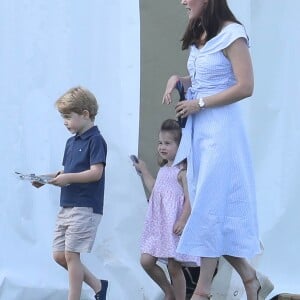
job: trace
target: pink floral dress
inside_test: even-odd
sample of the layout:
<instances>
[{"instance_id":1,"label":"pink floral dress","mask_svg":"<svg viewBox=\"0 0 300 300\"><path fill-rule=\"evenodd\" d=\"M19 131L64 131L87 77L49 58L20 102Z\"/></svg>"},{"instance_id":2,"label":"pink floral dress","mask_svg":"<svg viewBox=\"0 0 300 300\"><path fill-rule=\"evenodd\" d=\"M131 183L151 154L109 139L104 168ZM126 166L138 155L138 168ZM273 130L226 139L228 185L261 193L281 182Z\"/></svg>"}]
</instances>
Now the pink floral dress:
<instances>
[{"instance_id":1,"label":"pink floral dress","mask_svg":"<svg viewBox=\"0 0 300 300\"><path fill-rule=\"evenodd\" d=\"M184 198L183 188L178 181L178 174L181 169L177 166L162 166L159 171L149 200L149 204L145 220L144 227L141 238L141 252L146 253L158 258L164 262L168 258L173 258L183 263L183 265L194 265L192 266L200 265L200 258L176 253L176 250L180 237L173 232L174 225L181 215L183 210Z\"/></svg>"}]
</instances>

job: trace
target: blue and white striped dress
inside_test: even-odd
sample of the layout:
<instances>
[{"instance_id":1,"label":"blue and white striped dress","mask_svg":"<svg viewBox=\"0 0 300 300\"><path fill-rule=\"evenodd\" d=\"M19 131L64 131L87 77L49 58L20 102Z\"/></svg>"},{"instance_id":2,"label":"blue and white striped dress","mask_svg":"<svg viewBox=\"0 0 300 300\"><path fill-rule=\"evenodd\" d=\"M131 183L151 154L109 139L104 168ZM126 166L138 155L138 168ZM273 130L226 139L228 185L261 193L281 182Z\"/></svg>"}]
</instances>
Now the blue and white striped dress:
<instances>
[{"instance_id":1,"label":"blue and white striped dress","mask_svg":"<svg viewBox=\"0 0 300 300\"><path fill-rule=\"evenodd\" d=\"M174 164L179 163L182 159L187 158L187 176L192 209L191 215L182 234L178 247L177 252L190 255L205 257L218 257L225 255L251 258L260 252L256 208L255 189L251 158L240 109L241 103L237 102L232 104L219 107L207 108L198 113L189 116L181 140ZM218 93L235 84L235 78L230 61L225 57L222 51L238 38L244 38L248 42L247 36L243 26L237 23L233 23L228 25L216 36L210 40L201 48L191 47L187 65L191 77L192 85L187 92L187 99L194 99Z\"/></svg>"}]
</instances>

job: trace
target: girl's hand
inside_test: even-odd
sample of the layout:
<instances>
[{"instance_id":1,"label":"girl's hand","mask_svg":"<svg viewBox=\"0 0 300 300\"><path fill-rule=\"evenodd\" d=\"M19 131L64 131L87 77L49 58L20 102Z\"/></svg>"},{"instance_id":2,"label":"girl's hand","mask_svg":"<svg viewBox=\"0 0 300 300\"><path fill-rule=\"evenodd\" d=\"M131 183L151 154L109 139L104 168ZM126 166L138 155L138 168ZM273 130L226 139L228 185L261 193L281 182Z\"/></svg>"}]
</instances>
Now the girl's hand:
<instances>
[{"instance_id":1,"label":"girl's hand","mask_svg":"<svg viewBox=\"0 0 300 300\"><path fill-rule=\"evenodd\" d=\"M199 101L196 99L194 100L189 100L179 101L175 107L176 116L177 118L179 117L183 118L188 116L189 115L200 111Z\"/></svg>"},{"instance_id":2,"label":"girl's hand","mask_svg":"<svg viewBox=\"0 0 300 300\"><path fill-rule=\"evenodd\" d=\"M144 161L139 158L138 157L138 162L134 162L133 160L133 165L136 169L139 174L143 174L147 168L146 163Z\"/></svg>"},{"instance_id":3,"label":"girl's hand","mask_svg":"<svg viewBox=\"0 0 300 300\"><path fill-rule=\"evenodd\" d=\"M155 184L155 180L149 171L145 162L139 158L137 162L133 161L133 165L136 169L138 173L141 177L149 193L151 193L154 185Z\"/></svg>"},{"instance_id":4,"label":"girl's hand","mask_svg":"<svg viewBox=\"0 0 300 300\"><path fill-rule=\"evenodd\" d=\"M181 235L185 225L185 222L179 220L179 221L176 222L174 226L173 231L176 235Z\"/></svg>"},{"instance_id":5,"label":"girl's hand","mask_svg":"<svg viewBox=\"0 0 300 300\"><path fill-rule=\"evenodd\" d=\"M178 75L172 75L169 79L167 83L165 91L163 97L162 103L165 104L170 104L172 101L172 95L171 95L176 86L176 84L180 79Z\"/></svg>"}]
</instances>

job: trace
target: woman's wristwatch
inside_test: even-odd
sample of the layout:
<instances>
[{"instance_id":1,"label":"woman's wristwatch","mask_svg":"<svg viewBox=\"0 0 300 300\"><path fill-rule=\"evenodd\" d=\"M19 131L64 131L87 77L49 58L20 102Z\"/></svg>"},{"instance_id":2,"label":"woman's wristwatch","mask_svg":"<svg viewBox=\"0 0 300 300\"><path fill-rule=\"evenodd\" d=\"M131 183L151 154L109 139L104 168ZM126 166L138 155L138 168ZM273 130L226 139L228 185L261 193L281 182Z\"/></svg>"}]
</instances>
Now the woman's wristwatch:
<instances>
[{"instance_id":1,"label":"woman's wristwatch","mask_svg":"<svg viewBox=\"0 0 300 300\"><path fill-rule=\"evenodd\" d=\"M204 109L206 106L206 104L203 98L201 97L198 102L198 104L200 108L200 110Z\"/></svg>"}]
</instances>

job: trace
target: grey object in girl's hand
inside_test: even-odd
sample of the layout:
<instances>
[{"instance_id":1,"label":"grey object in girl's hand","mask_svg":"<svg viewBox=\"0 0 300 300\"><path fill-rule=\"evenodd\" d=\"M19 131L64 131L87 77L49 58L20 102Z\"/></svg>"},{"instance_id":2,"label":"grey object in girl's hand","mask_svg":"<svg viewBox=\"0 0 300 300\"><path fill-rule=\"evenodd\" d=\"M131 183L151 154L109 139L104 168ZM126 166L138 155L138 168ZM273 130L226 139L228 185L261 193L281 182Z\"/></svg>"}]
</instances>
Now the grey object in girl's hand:
<instances>
[{"instance_id":1,"label":"grey object in girl's hand","mask_svg":"<svg viewBox=\"0 0 300 300\"><path fill-rule=\"evenodd\" d=\"M139 162L137 156L133 155L130 155L130 160L131 158L132 162L138 163Z\"/></svg>"},{"instance_id":2,"label":"grey object in girl's hand","mask_svg":"<svg viewBox=\"0 0 300 300\"><path fill-rule=\"evenodd\" d=\"M130 155L130 158L133 163L139 163L139 161L137 157L138 156L132 155ZM135 166L136 171L138 175L141 175L141 171L139 171Z\"/></svg>"}]
</instances>

